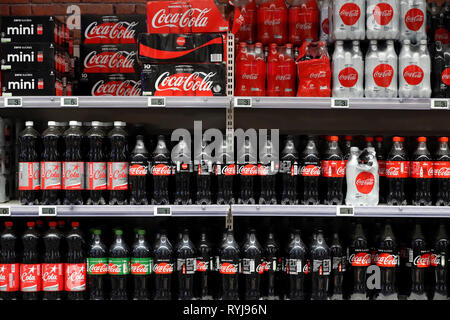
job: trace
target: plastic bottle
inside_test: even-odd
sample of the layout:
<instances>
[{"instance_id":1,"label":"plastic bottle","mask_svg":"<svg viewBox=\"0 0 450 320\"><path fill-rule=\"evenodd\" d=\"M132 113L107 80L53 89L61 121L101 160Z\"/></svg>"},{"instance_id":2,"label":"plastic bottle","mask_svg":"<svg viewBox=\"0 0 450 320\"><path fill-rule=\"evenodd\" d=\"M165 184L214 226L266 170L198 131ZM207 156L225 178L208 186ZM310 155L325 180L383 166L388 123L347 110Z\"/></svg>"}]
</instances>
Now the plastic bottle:
<instances>
[{"instance_id":1,"label":"plastic bottle","mask_svg":"<svg viewBox=\"0 0 450 320\"><path fill-rule=\"evenodd\" d=\"M70 121L69 124L70 128L66 130L63 135L65 146L64 160L62 164L63 168L62 188L64 191L64 205L83 205L83 200L84 180L84 163L82 153L82 145L83 135L81 129L81 122L75 121Z\"/></svg>"},{"instance_id":2,"label":"plastic bottle","mask_svg":"<svg viewBox=\"0 0 450 320\"><path fill-rule=\"evenodd\" d=\"M86 257L84 249L84 240L79 229L79 223L75 221L71 223L72 228L66 236L67 250L65 269L65 290L67 293L67 300L84 300L86 288Z\"/></svg>"},{"instance_id":3,"label":"plastic bottle","mask_svg":"<svg viewBox=\"0 0 450 320\"><path fill-rule=\"evenodd\" d=\"M107 297L107 292L108 256L107 249L101 238L102 234L101 230L95 228L92 232L92 239L87 254L87 278L89 294L89 300L105 300Z\"/></svg>"},{"instance_id":4,"label":"plastic bottle","mask_svg":"<svg viewBox=\"0 0 450 320\"><path fill-rule=\"evenodd\" d=\"M128 300L128 295L127 286L128 276L130 272L130 263L129 250L123 238L123 231L120 229L114 229L114 239L112 244L109 249L108 268L108 273L110 276L110 285L111 283L110 298L112 300Z\"/></svg>"},{"instance_id":5,"label":"plastic bottle","mask_svg":"<svg viewBox=\"0 0 450 320\"><path fill-rule=\"evenodd\" d=\"M432 203L431 186L434 173L433 161L427 147L426 142L427 141L426 137L417 137L418 144L417 148L413 154L411 164L411 176L413 183L413 204L418 206L423 205L431 205Z\"/></svg>"},{"instance_id":6,"label":"plastic bottle","mask_svg":"<svg viewBox=\"0 0 450 320\"><path fill-rule=\"evenodd\" d=\"M18 153L19 179L19 199L21 204L26 205L39 204L40 188L40 164L39 162L40 158L38 153L39 151L39 134L33 127L33 121L26 121L25 124L26 128L19 134L18 145L19 149Z\"/></svg>"},{"instance_id":7,"label":"plastic bottle","mask_svg":"<svg viewBox=\"0 0 450 320\"><path fill-rule=\"evenodd\" d=\"M322 157L321 163L322 177L325 183L325 195L324 204L340 205L343 201L343 191L342 186L345 175L345 165L344 158L338 144L338 136L331 136L329 141L327 143L327 147Z\"/></svg>"},{"instance_id":8,"label":"plastic bottle","mask_svg":"<svg viewBox=\"0 0 450 320\"><path fill-rule=\"evenodd\" d=\"M301 171L303 190L301 197L301 203L307 205L314 205L319 204L319 181L321 173L321 163L316 139L312 136L308 136L308 140L305 148L301 156Z\"/></svg>"},{"instance_id":9,"label":"plastic bottle","mask_svg":"<svg viewBox=\"0 0 450 320\"><path fill-rule=\"evenodd\" d=\"M406 194L406 181L409 176L410 166L403 144L404 138L400 137L393 137L393 145L386 160L386 176L388 184L387 199L387 203L390 205L406 205L407 201Z\"/></svg>"},{"instance_id":10,"label":"plastic bottle","mask_svg":"<svg viewBox=\"0 0 450 320\"><path fill-rule=\"evenodd\" d=\"M167 236L163 230L157 239L153 249L154 255L154 267L155 293L154 300L172 300L172 283L171 285L173 270L174 272L173 250L172 246Z\"/></svg>"},{"instance_id":11,"label":"plastic bottle","mask_svg":"<svg viewBox=\"0 0 450 320\"><path fill-rule=\"evenodd\" d=\"M153 183L153 193L152 204L163 205L169 204L169 180L172 173L171 166L170 153L166 145L164 136L160 135L158 138L157 144L152 154L152 166L151 171Z\"/></svg>"},{"instance_id":12,"label":"plastic bottle","mask_svg":"<svg viewBox=\"0 0 450 320\"><path fill-rule=\"evenodd\" d=\"M281 187L281 205L293 205L298 203L298 190L297 192L299 169L299 163L298 152L295 147L294 138L293 136L287 136L283 149L281 152L279 172L278 174Z\"/></svg>"},{"instance_id":13,"label":"plastic bottle","mask_svg":"<svg viewBox=\"0 0 450 320\"><path fill-rule=\"evenodd\" d=\"M61 182L62 178L61 174L62 168L60 150L59 146L60 142L61 133L57 127L55 121L48 121L48 127L42 134L43 151L40 166L41 176L42 204L45 205L57 205L61 203L60 198Z\"/></svg>"},{"instance_id":14,"label":"plastic bottle","mask_svg":"<svg viewBox=\"0 0 450 320\"><path fill-rule=\"evenodd\" d=\"M197 252L196 271L194 276L196 296L202 300L211 300L213 290L212 286L215 285L212 280L212 273L214 266L212 249L207 237L206 233L202 232L200 235L200 240L197 246Z\"/></svg>"},{"instance_id":15,"label":"plastic bottle","mask_svg":"<svg viewBox=\"0 0 450 320\"><path fill-rule=\"evenodd\" d=\"M17 300L20 280L20 269L19 258L17 254L17 237L13 228L13 224L10 220L3 223L5 227L0 236L0 300Z\"/></svg>"},{"instance_id":16,"label":"plastic bottle","mask_svg":"<svg viewBox=\"0 0 450 320\"><path fill-rule=\"evenodd\" d=\"M305 274L308 268L307 261L307 249L300 237L300 230L295 230L292 234L286 250L285 270L287 277L286 299L291 300L304 300L305 296Z\"/></svg>"},{"instance_id":17,"label":"plastic bottle","mask_svg":"<svg viewBox=\"0 0 450 320\"><path fill-rule=\"evenodd\" d=\"M180 205L185 205L192 204L192 198L191 193L193 174L193 165L191 157L191 149L189 145L182 139L174 146L171 153L172 155L172 160L174 164L175 186L175 198L174 203Z\"/></svg>"},{"instance_id":18,"label":"plastic bottle","mask_svg":"<svg viewBox=\"0 0 450 320\"><path fill-rule=\"evenodd\" d=\"M132 247L131 256L131 274L133 278L133 300L150 300L150 275L153 268L153 261L151 257L151 250L149 245L145 238L146 231L141 229L137 229L136 239Z\"/></svg>"},{"instance_id":19,"label":"plastic bottle","mask_svg":"<svg viewBox=\"0 0 450 320\"><path fill-rule=\"evenodd\" d=\"M178 300L194 300L194 276L196 269L196 250L191 240L190 239L188 230L185 229L182 234L180 240L177 245L176 251L177 261L178 294Z\"/></svg>"},{"instance_id":20,"label":"plastic bottle","mask_svg":"<svg viewBox=\"0 0 450 320\"><path fill-rule=\"evenodd\" d=\"M275 150L273 144L268 136L262 150L259 155L258 172L259 184L260 188L259 199L259 204L277 204L276 183L276 177L278 162L278 150Z\"/></svg>"},{"instance_id":21,"label":"plastic bottle","mask_svg":"<svg viewBox=\"0 0 450 320\"><path fill-rule=\"evenodd\" d=\"M259 300L261 296L261 277L264 271L264 267L262 264L263 260L262 259L263 254L261 245L259 243L256 237L256 232L254 229L250 229L246 236L246 239L242 247L242 263L242 272L244 289L244 300Z\"/></svg>"},{"instance_id":22,"label":"plastic bottle","mask_svg":"<svg viewBox=\"0 0 450 320\"><path fill-rule=\"evenodd\" d=\"M148 174L149 156L143 140L143 136L139 135L136 138L136 144L131 154L129 173L130 201L130 205L148 205L148 197L147 193L148 185Z\"/></svg>"},{"instance_id":23,"label":"plastic bottle","mask_svg":"<svg viewBox=\"0 0 450 320\"><path fill-rule=\"evenodd\" d=\"M383 233L380 237L380 241L378 247L376 261L376 265L380 268L381 276L380 285L381 283L380 293L377 299L384 300L397 300L397 295L398 291L397 284L397 277L400 260L396 239L393 233L391 225L388 222L384 227Z\"/></svg>"},{"instance_id":24,"label":"plastic bottle","mask_svg":"<svg viewBox=\"0 0 450 320\"><path fill-rule=\"evenodd\" d=\"M350 254L349 257L349 263L351 267L351 272L353 279L353 281L350 299L353 300L367 300L367 294L366 271L367 267L371 265L371 256L369 251L367 239L362 228L362 224L356 224L352 239L349 249Z\"/></svg>"},{"instance_id":25,"label":"plastic bottle","mask_svg":"<svg viewBox=\"0 0 450 320\"><path fill-rule=\"evenodd\" d=\"M42 286L41 283L41 250L40 241L41 241L39 233L35 230L35 222L29 221L27 224L27 229L22 235L22 243L23 249L22 262L20 266L20 290L22 293L22 300L40 300Z\"/></svg>"},{"instance_id":26,"label":"plastic bottle","mask_svg":"<svg viewBox=\"0 0 450 320\"><path fill-rule=\"evenodd\" d=\"M240 250L238 245L234 238L233 231L228 230L224 238L220 247L219 254L219 260L218 267L220 275L220 300L239 300L239 283L238 279Z\"/></svg>"},{"instance_id":27,"label":"plastic bottle","mask_svg":"<svg viewBox=\"0 0 450 320\"><path fill-rule=\"evenodd\" d=\"M324 237L323 232L320 228L316 233L312 245L310 246L311 266L312 264L311 277L312 284L311 289L311 300L328 300L329 281L331 270L331 259L329 247L326 243Z\"/></svg>"},{"instance_id":28,"label":"plastic bottle","mask_svg":"<svg viewBox=\"0 0 450 320\"><path fill-rule=\"evenodd\" d=\"M126 205L128 202L128 177L129 167L128 140L127 142L128 136L125 130L126 123L121 121L114 121L114 127L108 134L109 144L111 149L110 152L108 164L108 173L107 188L109 191L109 205Z\"/></svg>"},{"instance_id":29,"label":"plastic bottle","mask_svg":"<svg viewBox=\"0 0 450 320\"><path fill-rule=\"evenodd\" d=\"M49 224L49 229L43 237L44 249L44 253L42 267L42 280L43 300L62 300L62 292L64 289L64 264L62 263L61 244L62 237L60 232L56 228L56 222L51 221Z\"/></svg>"},{"instance_id":30,"label":"plastic bottle","mask_svg":"<svg viewBox=\"0 0 450 320\"><path fill-rule=\"evenodd\" d=\"M106 204L105 197L105 191L107 187L107 167L105 149L106 140L105 138L105 134L99 121L92 121L92 127L86 134L86 138L88 146L88 150L86 159L85 174L86 181L85 185L87 192L87 199L86 204L91 205L102 205Z\"/></svg>"}]
</instances>

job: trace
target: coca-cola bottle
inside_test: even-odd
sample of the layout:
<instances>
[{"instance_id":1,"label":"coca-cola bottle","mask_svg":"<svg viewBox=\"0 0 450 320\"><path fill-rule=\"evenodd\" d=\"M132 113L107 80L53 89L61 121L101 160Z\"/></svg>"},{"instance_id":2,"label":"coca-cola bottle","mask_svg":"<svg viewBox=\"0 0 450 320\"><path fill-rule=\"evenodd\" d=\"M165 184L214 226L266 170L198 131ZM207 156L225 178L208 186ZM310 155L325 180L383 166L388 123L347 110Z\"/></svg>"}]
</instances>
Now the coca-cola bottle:
<instances>
[{"instance_id":1,"label":"coca-cola bottle","mask_svg":"<svg viewBox=\"0 0 450 320\"><path fill-rule=\"evenodd\" d=\"M127 245L123 237L123 231L120 229L114 229L114 239L112 244L109 249L108 268L108 272L110 276L110 300L128 300L127 283L128 276L130 272L130 263L129 250Z\"/></svg>"},{"instance_id":2,"label":"coca-cola bottle","mask_svg":"<svg viewBox=\"0 0 450 320\"><path fill-rule=\"evenodd\" d=\"M263 149L260 153L258 166L259 188L260 186L259 204L277 204L276 190L276 175L278 167L278 150L274 150L274 147L269 137L268 136L265 145L264 143Z\"/></svg>"},{"instance_id":3,"label":"coca-cola bottle","mask_svg":"<svg viewBox=\"0 0 450 320\"><path fill-rule=\"evenodd\" d=\"M153 193L152 204L161 205L165 205L169 204L169 180L172 173L170 157L170 153L166 145L165 139L163 135L159 135L157 143L152 155L152 161L153 161L151 170L153 185Z\"/></svg>"},{"instance_id":4,"label":"coca-cola bottle","mask_svg":"<svg viewBox=\"0 0 450 320\"><path fill-rule=\"evenodd\" d=\"M146 231L142 229L137 230L136 239L132 247L131 258L131 274L133 278L133 300L150 300L150 292L149 281L150 275L152 268L152 261L150 247L148 243L145 238Z\"/></svg>"},{"instance_id":5,"label":"coca-cola bottle","mask_svg":"<svg viewBox=\"0 0 450 320\"><path fill-rule=\"evenodd\" d=\"M450 153L448 143L448 137L439 137L438 140L439 145L437 150L435 154L435 160L433 164L434 170L434 174L436 201L436 205L441 206L446 206L450 205Z\"/></svg>"},{"instance_id":6,"label":"coca-cola bottle","mask_svg":"<svg viewBox=\"0 0 450 320\"><path fill-rule=\"evenodd\" d=\"M386 154L383 142L384 138L382 136L378 136L376 137L375 138L375 146L376 156L379 168L379 202L381 203L385 203L386 201L387 182L386 179Z\"/></svg>"},{"instance_id":7,"label":"coca-cola bottle","mask_svg":"<svg viewBox=\"0 0 450 320\"><path fill-rule=\"evenodd\" d=\"M287 277L287 288L286 299L293 300L303 300L304 298L305 275L308 269L307 260L307 249L300 237L300 230L295 230L291 235L290 241L287 246L285 262L285 270Z\"/></svg>"},{"instance_id":8,"label":"coca-cola bottle","mask_svg":"<svg viewBox=\"0 0 450 320\"><path fill-rule=\"evenodd\" d=\"M22 262L20 266L20 290L22 293L22 300L39 300L41 292L41 259L40 236L35 227L35 222L29 221L27 224L27 229L22 235L22 243L23 249Z\"/></svg>"},{"instance_id":9,"label":"coca-cola bottle","mask_svg":"<svg viewBox=\"0 0 450 320\"><path fill-rule=\"evenodd\" d=\"M86 160L85 173L86 182L85 183L85 187L87 191L87 199L86 204L91 205L102 205L106 204L105 197L105 191L107 187L107 169L105 149L105 134L101 127L101 123L97 121L92 121L91 123L92 127L86 134L88 149Z\"/></svg>"},{"instance_id":10,"label":"coca-cola bottle","mask_svg":"<svg viewBox=\"0 0 450 320\"><path fill-rule=\"evenodd\" d=\"M219 253L219 263L218 267L220 275L220 283L221 287L220 294L220 300L239 300L239 283L238 278L240 250L238 245L234 238L233 230L228 230L222 242Z\"/></svg>"},{"instance_id":11,"label":"coca-cola bottle","mask_svg":"<svg viewBox=\"0 0 450 320\"><path fill-rule=\"evenodd\" d=\"M435 238L434 246L431 251L431 260L430 262L431 266L434 270L434 281L433 296L433 300L447 300L449 295L448 292L448 269L447 267L448 263L448 259L449 241L445 227L445 225L441 223L439 226L438 232Z\"/></svg>"},{"instance_id":12,"label":"coca-cola bottle","mask_svg":"<svg viewBox=\"0 0 450 320\"><path fill-rule=\"evenodd\" d=\"M329 281L329 277L331 272L331 257L329 248L325 241L322 230L319 229L316 233L312 243L310 247L310 256L312 268L311 271L311 279L312 283L311 290L311 300L328 300Z\"/></svg>"},{"instance_id":13,"label":"coca-cola bottle","mask_svg":"<svg viewBox=\"0 0 450 320\"><path fill-rule=\"evenodd\" d=\"M82 190L84 190L84 166L83 157L81 152L83 136L81 129L82 123L77 121L70 121L69 124L70 127L63 133L63 137L65 145L63 168L62 188L64 191L64 205L82 205L83 201Z\"/></svg>"},{"instance_id":14,"label":"coca-cola bottle","mask_svg":"<svg viewBox=\"0 0 450 320\"><path fill-rule=\"evenodd\" d=\"M281 280L279 276L280 271L281 267L281 259L278 245L275 239L273 232L269 232L263 250L263 261L264 270L262 274L261 280L262 292L263 297L268 300L274 300L279 299L279 290L277 290L276 284Z\"/></svg>"},{"instance_id":15,"label":"coca-cola bottle","mask_svg":"<svg viewBox=\"0 0 450 320\"><path fill-rule=\"evenodd\" d=\"M204 300L212 300L212 290L211 286L213 285L211 277L211 273L214 266L212 249L207 237L206 233L202 232L200 235L200 240L197 246L197 255L195 279L195 285L196 295L199 299Z\"/></svg>"},{"instance_id":16,"label":"coca-cola bottle","mask_svg":"<svg viewBox=\"0 0 450 320\"><path fill-rule=\"evenodd\" d=\"M316 0L308 0L304 1L294 0L290 1L289 14L289 41L296 46L300 46L304 40L314 41L318 41L319 29L319 9Z\"/></svg>"},{"instance_id":17,"label":"coca-cola bottle","mask_svg":"<svg viewBox=\"0 0 450 320\"><path fill-rule=\"evenodd\" d=\"M257 163L256 151L256 147L249 137L245 137L245 141L238 147L238 152L237 159L239 179L239 186L240 190L239 194L238 203L243 204L255 204L255 200L256 180L258 172Z\"/></svg>"},{"instance_id":18,"label":"coca-cola bottle","mask_svg":"<svg viewBox=\"0 0 450 320\"><path fill-rule=\"evenodd\" d=\"M302 204L309 205L315 205L319 204L319 180L321 172L321 163L319 153L317 146L316 140L313 136L308 136L308 140L305 148L301 156L301 174L303 181L303 191L301 199Z\"/></svg>"},{"instance_id":19,"label":"coca-cola bottle","mask_svg":"<svg viewBox=\"0 0 450 320\"><path fill-rule=\"evenodd\" d=\"M78 222L75 221L71 223L72 228L66 236L67 250L65 269L65 290L67 293L67 300L83 300L86 289L86 258L84 248L84 240L80 231Z\"/></svg>"},{"instance_id":20,"label":"coca-cola bottle","mask_svg":"<svg viewBox=\"0 0 450 320\"><path fill-rule=\"evenodd\" d=\"M327 143L327 147L322 157L321 166L322 176L324 180L325 190L325 194L324 203L331 205L338 205L343 203L343 183L345 175L345 163L343 155L338 144L339 136L330 136L329 140Z\"/></svg>"},{"instance_id":21,"label":"coca-cola bottle","mask_svg":"<svg viewBox=\"0 0 450 320\"><path fill-rule=\"evenodd\" d=\"M148 179L148 153L144 145L143 136L139 135L136 138L136 144L131 154L129 173L130 201L130 205L147 205L148 203L147 193Z\"/></svg>"},{"instance_id":22,"label":"coca-cola bottle","mask_svg":"<svg viewBox=\"0 0 450 320\"><path fill-rule=\"evenodd\" d=\"M414 205L432 205L431 187L431 183L433 178L434 173L433 162L429 151L426 144L426 137L417 137L418 145L416 149L413 154L411 162L411 175L413 183L413 201L412 201Z\"/></svg>"},{"instance_id":23,"label":"coca-cola bottle","mask_svg":"<svg viewBox=\"0 0 450 320\"><path fill-rule=\"evenodd\" d=\"M188 230L184 230L181 238L176 248L177 264L178 290L178 300L190 300L194 299L194 277L196 266L196 251L194 246L190 239Z\"/></svg>"},{"instance_id":24,"label":"coca-cola bottle","mask_svg":"<svg viewBox=\"0 0 450 320\"><path fill-rule=\"evenodd\" d=\"M235 202L234 193L234 184L236 173L236 165L232 155L233 154L232 149L229 153L227 142L225 136L223 139L222 147L219 152L216 163L214 164L215 168L214 169L216 177L217 187L217 204L232 204Z\"/></svg>"},{"instance_id":25,"label":"coca-cola bottle","mask_svg":"<svg viewBox=\"0 0 450 320\"><path fill-rule=\"evenodd\" d=\"M56 222L51 221L49 224L49 229L43 237L44 249L42 268L42 280L43 300L61 300L62 296L62 292L64 289L64 271L61 252L61 241L62 237L60 231L58 231Z\"/></svg>"},{"instance_id":26,"label":"coca-cola bottle","mask_svg":"<svg viewBox=\"0 0 450 320\"><path fill-rule=\"evenodd\" d=\"M239 32L235 35L236 39L236 43L241 42L254 43L256 40L256 4L255 0L234 0L233 2L235 7L239 8L244 19L243 23L239 29Z\"/></svg>"},{"instance_id":27,"label":"coca-cola bottle","mask_svg":"<svg viewBox=\"0 0 450 320\"><path fill-rule=\"evenodd\" d=\"M261 276L264 271L264 267L262 264L263 260L262 258L263 254L262 249L256 237L256 232L253 228L246 234L246 239L242 247L242 251L241 252L242 256L241 263L242 265L241 270L243 279L244 291L244 300L259 300L261 296L260 284L261 282Z\"/></svg>"},{"instance_id":28,"label":"coca-cola bottle","mask_svg":"<svg viewBox=\"0 0 450 320\"><path fill-rule=\"evenodd\" d=\"M41 173L41 181L42 199L41 204L46 205L56 205L60 204L61 176L61 172L62 170L60 148L59 148L61 133L57 127L55 121L48 121L48 127L42 134L43 151L41 159L40 169Z\"/></svg>"},{"instance_id":29,"label":"coca-cola bottle","mask_svg":"<svg viewBox=\"0 0 450 320\"><path fill-rule=\"evenodd\" d=\"M420 224L416 224L414 230L412 237L411 246L409 254L409 261L411 264L411 279L412 279L410 295L409 295L408 299L413 300L426 300L425 283L425 276L426 272L430 265L430 251L423 236L422 231Z\"/></svg>"},{"instance_id":30,"label":"coca-cola bottle","mask_svg":"<svg viewBox=\"0 0 450 320\"><path fill-rule=\"evenodd\" d=\"M194 172L196 172L196 204L204 205L211 204L212 200L211 199L212 196L211 191L212 185L213 167L211 159L209 155L205 151L207 144L205 140L202 140L201 146L198 146L199 150L195 150L194 155Z\"/></svg>"},{"instance_id":31,"label":"coca-cola bottle","mask_svg":"<svg viewBox=\"0 0 450 320\"><path fill-rule=\"evenodd\" d=\"M410 164L403 144L404 138L400 137L393 137L393 144L386 160L386 176L388 184L387 197L387 203L390 205L407 205L406 192L406 181L409 176L409 168Z\"/></svg>"},{"instance_id":32,"label":"coca-cola bottle","mask_svg":"<svg viewBox=\"0 0 450 320\"><path fill-rule=\"evenodd\" d=\"M126 131L124 129L127 123L120 121L114 121L114 127L108 134L110 152L108 166L108 173L107 188L109 191L109 205L123 205L127 204L128 182L129 163L128 160L128 136Z\"/></svg>"},{"instance_id":33,"label":"coca-cola bottle","mask_svg":"<svg viewBox=\"0 0 450 320\"><path fill-rule=\"evenodd\" d=\"M87 254L87 278L89 294L89 300L106 300L108 265L108 259L107 248L101 239L102 231L98 229L94 229L92 232L92 238Z\"/></svg>"},{"instance_id":34,"label":"coca-cola bottle","mask_svg":"<svg viewBox=\"0 0 450 320\"><path fill-rule=\"evenodd\" d=\"M446 47L441 41L437 41L434 45L433 59L432 68L432 87L433 97L440 98L450 98L450 51L445 49ZM450 21L450 13L448 13L449 19ZM447 6L450 8L450 5Z\"/></svg>"},{"instance_id":35,"label":"coca-cola bottle","mask_svg":"<svg viewBox=\"0 0 450 320\"><path fill-rule=\"evenodd\" d=\"M278 174L279 178L279 182L280 190L281 204L286 205L292 205L298 203L297 195L298 175L299 173L298 152L295 147L294 138L293 136L287 136L284 146L283 150L281 152L280 162Z\"/></svg>"},{"instance_id":36,"label":"coca-cola bottle","mask_svg":"<svg viewBox=\"0 0 450 320\"><path fill-rule=\"evenodd\" d=\"M4 224L5 228L0 235L0 300L16 300L18 296L19 285L20 281L20 275L19 258L17 254L17 238L11 221L6 221Z\"/></svg>"},{"instance_id":37,"label":"coca-cola bottle","mask_svg":"<svg viewBox=\"0 0 450 320\"><path fill-rule=\"evenodd\" d=\"M19 188L19 199L21 204L26 205L38 204L39 200L40 180L39 148L39 134L33 127L33 121L28 121L24 123L26 127L19 135L18 144L19 149L18 154L18 158L19 176L18 180Z\"/></svg>"},{"instance_id":38,"label":"coca-cola bottle","mask_svg":"<svg viewBox=\"0 0 450 320\"><path fill-rule=\"evenodd\" d=\"M358 224L356 224L352 239L349 248L349 264L353 280L352 290L350 298L352 300L367 300L367 295L366 272L367 267L371 265L371 256L370 251L368 247L368 242L363 230L362 226L359 222Z\"/></svg>"},{"instance_id":39,"label":"coca-cola bottle","mask_svg":"<svg viewBox=\"0 0 450 320\"><path fill-rule=\"evenodd\" d=\"M383 300L396 300L398 291L397 286L397 276L400 259L397 245L395 237L393 233L391 225L389 223L384 226L383 234L382 232L378 246L376 260L376 264L380 269L381 276L380 283L380 292L377 298Z\"/></svg>"},{"instance_id":40,"label":"coca-cola bottle","mask_svg":"<svg viewBox=\"0 0 450 320\"><path fill-rule=\"evenodd\" d=\"M165 232L163 230L156 240L153 251L154 255L154 265L155 293L154 300L172 300L171 286L172 276L174 267L173 256L173 249L171 244Z\"/></svg>"},{"instance_id":41,"label":"coca-cola bottle","mask_svg":"<svg viewBox=\"0 0 450 320\"><path fill-rule=\"evenodd\" d=\"M343 286L344 274L346 271L346 267L347 263L346 258L346 254L344 248L343 248L337 232L336 231L333 235L331 246L330 245L331 269L330 294L330 300L343 300Z\"/></svg>"},{"instance_id":42,"label":"coca-cola bottle","mask_svg":"<svg viewBox=\"0 0 450 320\"><path fill-rule=\"evenodd\" d=\"M178 144L173 147L172 152L172 160L174 163L175 185L175 197L174 204L185 205L192 204L191 190L191 186L193 171L193 166L191 158L191 149L184 139L181 139Z\"/></svg>"},{"instance_id":43,"label":"coca-cola bottle","mask_svg":"<svg viewBox=\"0 0 450 320\"><path fill-rule=\"evenodd\" d=\"M288 42L288 34L287 30L288 24L288 10L284 0L261 0L257 1L257 29L258 31L257 36L259 41L266 45L271 43L275 43L278 45L282 45Z\"/></svg>"}]
</instances>

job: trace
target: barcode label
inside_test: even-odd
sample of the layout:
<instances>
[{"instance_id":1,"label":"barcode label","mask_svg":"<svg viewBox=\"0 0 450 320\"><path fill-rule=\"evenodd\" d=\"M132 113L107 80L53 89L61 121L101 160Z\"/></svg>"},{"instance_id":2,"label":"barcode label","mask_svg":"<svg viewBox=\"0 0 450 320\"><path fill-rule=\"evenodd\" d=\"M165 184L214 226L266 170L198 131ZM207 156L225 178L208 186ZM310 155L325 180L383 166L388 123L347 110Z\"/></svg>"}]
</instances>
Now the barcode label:
<instances>
[{"instance_id":1,"label":"barcode label","mask_svg":"<svg viewBox=\"0 0 450 320\"><path fill-rule=\"evenodd\" d=\"M210 57L210 62L222 62L223 58L222 59L222 54L218 53L220 54L211 54Z\"/></svg>"}]
</instances>

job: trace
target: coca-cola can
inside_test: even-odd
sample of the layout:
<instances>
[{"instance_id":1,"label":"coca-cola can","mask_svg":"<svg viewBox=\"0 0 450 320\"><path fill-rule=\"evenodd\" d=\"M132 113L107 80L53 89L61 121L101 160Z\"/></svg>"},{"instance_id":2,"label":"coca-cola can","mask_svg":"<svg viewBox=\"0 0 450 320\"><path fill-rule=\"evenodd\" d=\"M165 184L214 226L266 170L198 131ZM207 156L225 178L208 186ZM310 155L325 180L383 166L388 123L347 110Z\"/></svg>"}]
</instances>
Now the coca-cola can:
<instances>
[{"instance_id":1,"label":"coca-cola can","mask_svg":"<svg viewBox=\"0 0 450 320\"><path fill-rule=\"evenodd\" d=\"M82 73L134 73L138 72L138 66L136 58L137 54L137 50L136 45L130 44L109 44L101 45L81 45L81 53Z\"/></svg>"},{"instance_id":2,"label":"coca-cola can","mask_svg":"<svg viewBox=\"0 0 450 320\"><path fill-rule=\"evenodd\" d=\"M137 74L83 74L80 83L80 89L77 95L98 96L141 96L141 81Z\"/></svg>"},{"instance_id":3,"label":"coca-cola can","mask_svg":"<svg viewBox=\"0 0 450 320\"><path fill-rule=\"evenodd\" d=\"M37 70L33 70L29 71L2 71L1 73L2 95L7 96L37 96L41 95L48 96L54 95L55 96L60 96L65 95L65 92L63 84L63 77L58 73L53 70L45 70L41 71Z\"/></svg>"}]
</instances>

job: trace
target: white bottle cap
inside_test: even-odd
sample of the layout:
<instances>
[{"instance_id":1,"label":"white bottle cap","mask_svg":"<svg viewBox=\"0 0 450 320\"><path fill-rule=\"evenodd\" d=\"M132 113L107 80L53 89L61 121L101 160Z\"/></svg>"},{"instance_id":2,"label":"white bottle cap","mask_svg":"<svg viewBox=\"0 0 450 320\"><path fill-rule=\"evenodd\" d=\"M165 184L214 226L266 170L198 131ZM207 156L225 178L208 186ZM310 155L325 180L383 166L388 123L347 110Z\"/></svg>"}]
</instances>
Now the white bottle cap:
<instances>
[{"instance_id":1,"label":"white bottle cap","mask_svg":"<svg viewBox=\"0 0 450 320\"><path fill-rule=\"evenodd\" d=\"M69 124L69 126L81 126L82 125L81 122L77 121L70 121Z\"/></svg>"},{"instance_id":2,"label":"white bottle cap","mask_svg":"<svg viewBox=\"0 0 450 320\"><path fill-rule=\"evenodd\" d=\"M29 127L34 125L34 122L32 121L26 121L25 124L26 127Z\"/></svg>"},{"instance_id":3,"label":"white bottle cap","mask_svg":"<svg viewBox=\"0 0 450 320\"><path fill-rule=\"evenodd\" d=\"M91 124L92 127L97 127L101 126L101 122L99 121L92 121Z\"/></svg>"},{"instance_id":4,"label":"white bottle cap","mask_svg":"<svg viewBox=\"0 0 450 320\"><path fill-rule=\"evenodd\" d=\"M56 122L54 121L48 121L47 125L48 123L48 126L56 126Z\"/></svg>"},{"instance_id":5,"label":"white bottle cap","mask_svg":"<svg viewBox=\"0 0 450 320\"><path fill-rule=\"evenodd\" d=\"M126 123L122 121L114 121L114 126L117 127L122 127L126 126Z\"/></svg>"}]
</instances>

